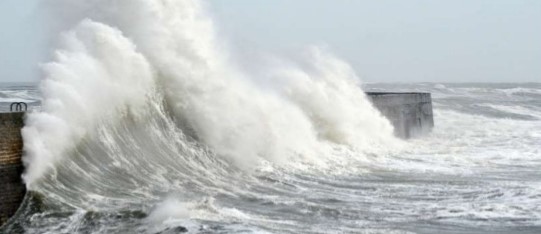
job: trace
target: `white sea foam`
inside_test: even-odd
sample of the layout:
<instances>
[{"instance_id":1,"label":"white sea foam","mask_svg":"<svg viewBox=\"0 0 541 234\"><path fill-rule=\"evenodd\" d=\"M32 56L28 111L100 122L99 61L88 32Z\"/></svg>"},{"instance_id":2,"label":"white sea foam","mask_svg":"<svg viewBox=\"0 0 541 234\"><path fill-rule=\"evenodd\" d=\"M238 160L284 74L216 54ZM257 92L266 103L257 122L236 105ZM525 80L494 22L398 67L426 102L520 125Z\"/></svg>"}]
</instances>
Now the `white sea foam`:
<instances>
[{"instance_id":1,"label":"white sea foam","mask_svg":"<svg viewBox=\"0 0 541 234\"><path fill-rule=\"evenodd\" d=\"M85 20L73 30L62 35L62 47L55 52L55 61L47 64L43 68L46 76L41 85L41 90L43 94L42 111L30 113L26 120L26 125L22 132L25 145L25 155L24 159L27 166L27 171L24 176L28 184L39 178L44 171L50 168L92 130L104 119L115 119L124 112L128 111L132 114L139 115L154 86L152 70L144 57L135 51L135 46L117 30L103 24L94 22L90 20Z\"/></svg>"},{"instance_id":2,"label":"white sea foam","mask_svg":"<svg viewBox=\"0 0 541 234\"><path fill-rule=\"evenodd\" d=\"M270 232L274 233L331 232L404 233L408 230L427 232L448 228L471 228L477 225L501 228L539 225L540 197L537 166L541 164L541 131L539 121L508 118L493 118L471 110L480 98L492 104L500 100L517 102L492 86L416 85L394 88L405 91L410 87L416 90L433 92L436 126L429 137L402 142L394 139L390 125L369 103L359 88L360 82L352 68L325 49L309 47L294 58L276 58L277 64L255 66L258 72L246 71L235 64L241 64L214 31L213 23L202 2L193 0L45 0L56 20L54 31L62 31L52 61L43 67L43 110L29 113L24 131L26 172L24 176L29 188L42 194L47 207L60 207L60 211L49 209L34 214L33 207L22 207L31 213L23 228L30 233L108 233L158 232L180 226L204 232ZM526 102L518 97L520 106L498 104L491 108L517 114L537 114L536 100ZM255 169L248 174L238 168ZM179 193L174 197L166 196L172 191ZM141 212L149 215L142 219Z\"/></svg>"},{"instance_id":3,"label":"white sea foam","mask_svg":"<svg viewBox=\"0 0 541 234\"><path fill-rule=\"evenodd\" d=\"M44 66L44 79L41 86L43 97L43 110L29 115L26 126L23 131L28 169L24 177L31 184L75 147L101 124L118 122L125 109L140 115L146 102L163 103L185 133L209 147L215 152L232 160L240 167L248 168L261 158L279 163L295 157L317 162L324 155L329 143L347 145L356 149L373 151L378 146L388 145L395 141L391 124L374 109L358 86L359 81L354 72L346 63L315 47L307 51L303 66L289 65L270 75L275 80L274 91L264 88L229 61L228 51L218 42L213 24L202 3L196 0L172 1L126 0L114 1L54 1L59 28L65 29L52 62ZM162 95L164 100L151 100Z\"/></svg>"},{"instance_id":4,"label":"white sea foam","mask_svg":"<svg viewBox=\"0 0 541 234\"><path fill-rule=\"evenodd\" d=\"M190 205L187 203L183 203L172 197L166 199L155 207L150 213L146 220L151 223L155 225L162 224L176 220L186 220L190 218L190 214L189 209Z\"/></svg>"},{"instance_id":5,"label":"white sea foam","mask_svg":"<svg viewBox=\"0 0 541 234\"><path fill-rule=\"evenodd\" d=\"M498 89L498 91L502 92L509 96L513 95L522 94L536 94L541 95L541 89L529 88L519 87L515 87L517 88L502 89Z\"/></svg>"},{"instance_id":6,"label":"white sea foam","mask_svg":"<svg viewBox=\"0 0 541 234\"><path fill-rule=\"evenodd\" d=\"M483 106L491 108L500 111L509 113L522 115L535 117L536 118L541 119L541 113L540 111L533 108L529 108L522 106L510 105L506 105L486 104L478 104L479 106Z\"/></svg>"}]
</instances>

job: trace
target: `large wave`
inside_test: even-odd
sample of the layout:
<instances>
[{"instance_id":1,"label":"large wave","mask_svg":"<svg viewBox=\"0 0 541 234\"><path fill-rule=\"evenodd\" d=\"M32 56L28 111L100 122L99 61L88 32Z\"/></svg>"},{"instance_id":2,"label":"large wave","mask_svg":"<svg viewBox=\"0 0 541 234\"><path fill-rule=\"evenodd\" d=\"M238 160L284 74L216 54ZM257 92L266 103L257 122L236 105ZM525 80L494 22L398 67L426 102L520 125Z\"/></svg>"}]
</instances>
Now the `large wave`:
<instances>
[{"instance_id":1,"label":"large wave","mask_svg":"<svg viewBox=\"0 0 541 234\"><path fill-rule=\"evenodd\" d=\"M217 37L212 20L202 2L197 0L61 0L48 2L58 31L62 31L52 61L44 65L41 87L43 98L41 111L29 113L23 130L26 171L23 177L30 189L44 192L66 204L84 208L100 208L100 201L107 201L106 207L159 197L176 188L188 188L183 196L231 185L236 169L248 171L267 163L285 166L312 165L321 166L329 162L330 151L337 146L350 148L358 152L372 152L396 143L390 123L370 104L360 86L360 81L351 67L325 50L309 46L300 62L286 62L263 71L273 85L251 77L251 73L240 69L226 45Z\"/></svg>"}]
</instances>

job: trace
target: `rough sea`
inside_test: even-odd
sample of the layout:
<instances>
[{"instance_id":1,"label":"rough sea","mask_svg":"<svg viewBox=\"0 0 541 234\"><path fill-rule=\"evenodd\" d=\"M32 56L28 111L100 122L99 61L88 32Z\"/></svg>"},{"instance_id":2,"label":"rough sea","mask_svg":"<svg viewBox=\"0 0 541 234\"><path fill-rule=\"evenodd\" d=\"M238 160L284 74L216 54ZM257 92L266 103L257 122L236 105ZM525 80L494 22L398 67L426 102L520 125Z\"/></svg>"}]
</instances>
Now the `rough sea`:
<instances>
[{"instance_id":1,"label":"rough sea","mask_svg":"<svg viewBox=\"0 0 541 234\"><path fill-rule=\"evenodd\" d=\"M408 84L365 84L349 64L333 54L331 48L310 45L287 54L278 54L227 42L207 3L201 0L58 0L43 2L39 10L48 13L46 31L52 33L48 59L41 67L39 84L0 84L0 111L9 111L11 102L29 103L23 130L25 171L22 176L29 192L19 211L0 231L10 233L290 233L541 233L541 83L491 84L424 83ZM394 138L392 124L372 106L364 91L431 92L433 99L435 127L429 135L409 140Z\"/></svg>"},{"instance_id":2,"label":"rough sea","mask_svg":"<svg viewBox=\"0 0 541 234\"><path fill-rule=\"evenodd\" d=\"M414 84L365 84L363 89L373 91L415 91L432 93L434 108L435 127L429 135L405 141L399 150L383 153L356 152L349 147L336 147L332 151L332 161L323 166L313 165L290 167L266 162L249 171L240 170L197 143L183 143L182 137L166 132L152 132L124 123L110 132L100 130L95 139L84 138L54 170L37 183L19 212L2 231L8 233L181 233L184 227L191 233L541 233L541 84L444 84L418 83ZM41 97L34 84L1 84L0 89L1 110L6 112L9 103L16 101L39 104ZM132 128L130 138L119 135L124 128ZM145 145L178 144L170 147L165 145L146 151ZM161 142L157 137L177 139ZM166 128L166 123L148 123Z\"/></svg>"}]
</instances>

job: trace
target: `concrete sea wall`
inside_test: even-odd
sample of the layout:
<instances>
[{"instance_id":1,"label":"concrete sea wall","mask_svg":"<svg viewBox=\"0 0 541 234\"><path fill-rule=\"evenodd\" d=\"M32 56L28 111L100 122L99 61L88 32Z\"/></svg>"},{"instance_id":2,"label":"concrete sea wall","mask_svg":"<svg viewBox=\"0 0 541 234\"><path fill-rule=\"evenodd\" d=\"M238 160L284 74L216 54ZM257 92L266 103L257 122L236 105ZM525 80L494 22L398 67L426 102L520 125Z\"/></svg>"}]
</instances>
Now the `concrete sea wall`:
<instances>
[{"instance_id":1,"label":"concrete sea wall","mask_svg":"<svg viewBox=\"0 0 541 234\"><path fill-rule=\"evenodd\" d=\"M434 126L434 122L432 108L432 101L430 93L402 93L380 92L367 92L368 97L370 98L374 105L384 116L388 118L395 128L395 135L406 139L423 135L431 131Z\"/></svg>"},{"instance_id":2,"label":"concrete sea wall","mask_svg":"<svg viewBox=\"0 0 541 234\"><path fill-rule=\"evenodd\" d=\"M21 134L21 130L24 124L23 120L24 116L24 112L17 112L15 113L0 113L0 226L2 225L16 212L24 197L26 192L26 188L21 178L23 171L23 165L21 160L22 156L22 149L23 143Z\"/></svg>"}]
</instances>

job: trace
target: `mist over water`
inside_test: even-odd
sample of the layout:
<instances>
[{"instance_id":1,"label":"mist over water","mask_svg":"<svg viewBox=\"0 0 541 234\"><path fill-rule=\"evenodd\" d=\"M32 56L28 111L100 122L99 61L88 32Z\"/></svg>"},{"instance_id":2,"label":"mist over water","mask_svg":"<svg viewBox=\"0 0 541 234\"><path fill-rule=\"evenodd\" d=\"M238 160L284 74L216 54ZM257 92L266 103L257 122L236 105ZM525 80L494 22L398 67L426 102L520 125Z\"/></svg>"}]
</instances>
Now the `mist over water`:
<instances>
[{"instance_id":1,"label":"mist over water","mask_svg":"<svg viewBox=\"0 0 541 234\"><path fill-rule=\"evenodd\" d=\"M10 86L0 87L0 98L12 99L25 92L41 104L40 109L29 113L23 130L26 172L23 177L31 193L20 214L7 226L7 231L20 230L30 233L172 233L181 225L194 233L330 233L334 232L413 233L537 232L541 224L540 191L541 135L541 87L537 85L443 85L425 84L403 85L362 85L352 68L326 49L309 45L297 58L278 58L279 62L261 65L257 72L245 70L223 38L219 38L205 2L193 0L116 0L60 0L46 1L58 32L58 42L50 62L43 65L43 76L38 93L34 87L15 89ZM370 90L433 92L436 127L430 136L408 141L395 139L391 125L368 101L361 87Z\"/></svg>"}]
</instances>

